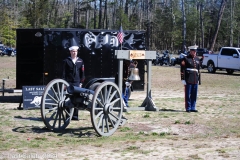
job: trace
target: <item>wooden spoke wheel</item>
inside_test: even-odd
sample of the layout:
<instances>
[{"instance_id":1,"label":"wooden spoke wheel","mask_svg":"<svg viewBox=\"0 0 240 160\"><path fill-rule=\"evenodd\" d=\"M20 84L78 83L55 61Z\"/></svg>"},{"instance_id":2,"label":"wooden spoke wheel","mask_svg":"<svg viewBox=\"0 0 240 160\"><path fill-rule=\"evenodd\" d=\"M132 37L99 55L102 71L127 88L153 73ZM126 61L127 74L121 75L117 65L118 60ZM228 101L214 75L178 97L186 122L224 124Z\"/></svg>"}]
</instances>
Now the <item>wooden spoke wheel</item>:
<instances>
[{"instance_id":1,"label":"wooden spoke wheel","mask_svg":"<svg viewBox=\"0 0 240 160\"><path fill-rule=\"evenodd\" d=\"M43 95L41 101L41 115L44 122L44 123L49 130L58 131L64 130L69 124L71 119L73 115L74 108L72 104L70 103L70 99L66 97L65 93L66 91L66 87L70 85L65 80L59 79L55 79L50 82L47 85L43 93Z\"/></svg>"},{"instance_id":2,"label":"wooden spoke wheel","mask_svg":"<svg viewBox=\"0 0 240 160\"><path fill-rule=\"evenodd\" d=\"M116 130L120 124L122 116L123 109L122 100L122 95L119 90L118 86L115 83L107 81L102 83L96 88L93 98L92 103L91 114L91 118L92 124L94 128L98 135L103 136L109 136L113 134Z\"/></svg>"}]
</instances>

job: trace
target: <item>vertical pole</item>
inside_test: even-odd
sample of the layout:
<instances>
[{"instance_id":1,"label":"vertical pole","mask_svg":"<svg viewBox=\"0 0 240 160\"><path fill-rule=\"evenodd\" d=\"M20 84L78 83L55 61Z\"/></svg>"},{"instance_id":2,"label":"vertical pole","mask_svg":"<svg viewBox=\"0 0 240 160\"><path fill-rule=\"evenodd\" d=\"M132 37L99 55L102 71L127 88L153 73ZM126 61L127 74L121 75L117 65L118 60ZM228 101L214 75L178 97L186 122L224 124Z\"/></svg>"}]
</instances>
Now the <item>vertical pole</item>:
<instances>
[{"instance_id":1,"label":"vertical pole","mask_svg":"<svg viewBox=\"0 0 240 160\"><path fill-rule=\"evenodd\" d=\"M122 87L123 73L123 59L119 59L118 62L118 85L120 92L121 95L122 93Z\"/></svg>"},{"instance_id":2,"label":"vertical pole","mask_svg":"<svg viewBox=\"0 0 240 160\"><path fill-rule=\"evenodd\" d=\"M183 37L183 42L182 46L183 44L182 48L183 46L183 50L185 53L186 39L186 17L185 12L185 8L184 4L185 6L185 2L186 1L182 0L182 11L183 25L182 35Z\"/></svg>"},{"instance_id":3,"label":"vertical pole","mask_svg":"<svg viewBox=\"0 0 240 160\"><path fill-rule=\"evenodd\" d=\"M150 6L149 8L150 3L149 5L149 0L147 0L147 50L150 50L150 25L149 14L149 10Z\"/></svg>"},{"instance_id":4,"label":"vertical pole","mask_svg":"<svg viewBox=\"0 0 240 160\"><path fill-rule=\"evenodd\" d=\"M150 90L151 88L151 69L152 61L151 60L147 60L147 97L150 97L151 98Z\"/></svg>"}]
</instances>

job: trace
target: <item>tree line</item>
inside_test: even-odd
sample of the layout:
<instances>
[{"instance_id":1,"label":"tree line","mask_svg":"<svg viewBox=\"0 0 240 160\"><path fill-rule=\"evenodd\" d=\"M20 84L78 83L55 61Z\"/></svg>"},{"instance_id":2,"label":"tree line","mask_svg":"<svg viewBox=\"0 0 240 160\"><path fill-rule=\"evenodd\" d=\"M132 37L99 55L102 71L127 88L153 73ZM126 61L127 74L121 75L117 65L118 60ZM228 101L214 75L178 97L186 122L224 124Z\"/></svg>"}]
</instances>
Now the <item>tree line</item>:
<instances>
[{"instance_id":1,"label":"tree line","mask_svg":"<svg viewBox=\"0 0 240 160\"><path fill-rule=\"evenodd\" d=\"M123 30L146 30L146 45L148 50L165 50L176 51L184 48L184 46L190 46L195 44L202 48L206 48L214 51L218 51L220 47L227 46L239 47L240 36L239 32L240 0L0 0L0 40L6 45L14 47L16 42L16 28L72 28L95 29L101 29L118 30L122 24Z\"/></svg>"}]
</instances>

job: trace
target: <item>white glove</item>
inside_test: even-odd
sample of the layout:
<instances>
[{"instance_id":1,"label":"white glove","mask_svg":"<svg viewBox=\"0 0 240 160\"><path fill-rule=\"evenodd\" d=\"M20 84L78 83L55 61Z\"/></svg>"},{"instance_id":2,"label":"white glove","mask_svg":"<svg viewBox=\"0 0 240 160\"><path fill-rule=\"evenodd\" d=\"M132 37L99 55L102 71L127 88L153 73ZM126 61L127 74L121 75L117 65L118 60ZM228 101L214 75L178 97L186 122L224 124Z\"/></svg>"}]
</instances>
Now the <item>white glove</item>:
<instances>
[{"instance_id":1,"label":"white glove","mask_svg":"<svg viewBox=\"0 0 240 160\"><path fill-rule=\"evenodd\" d=\"M131 83L127 82L125 82L126 87L131 87Z\"/></svg>"},{"instance_id":2,"label":"white glove","mask_svg":"<svg viewBox=\"0 0 240 160\"><path fill-rule=\"evenodd\" d=\"M79 87L82 88L82 83L81 84L80 82Z\"/></svg>"},{"instance_id":3,"label":"white glove","mask_svg":"<svg viewBox=\"0 0 240 160\"><path fill-rule=\"evenodd\" d=\"M186 85L186 81L184 80L181 81L183 85Z\"/></svg>"}]
</instances>

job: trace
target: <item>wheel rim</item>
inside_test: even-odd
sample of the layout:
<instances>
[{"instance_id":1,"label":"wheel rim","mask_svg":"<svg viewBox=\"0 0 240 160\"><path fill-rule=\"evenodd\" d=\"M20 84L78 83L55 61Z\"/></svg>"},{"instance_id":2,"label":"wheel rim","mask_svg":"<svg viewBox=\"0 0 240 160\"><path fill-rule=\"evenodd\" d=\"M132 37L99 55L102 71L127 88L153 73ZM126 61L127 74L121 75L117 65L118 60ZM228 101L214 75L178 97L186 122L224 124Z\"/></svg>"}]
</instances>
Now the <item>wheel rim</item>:
<instances>
[{"instance_id":1,"label":"wheel rim","mask_svg":"<svg viewBox=\"0 0 240 160\"><path fill-rule=\"evenodd\" d=\"M99 85L94 94L92 103L91 118L92 124L96 132L101 136L109 136L113 134L115 132L119 125L121 121L123 109L122 102L122 98L119 90L116 84L112 82L103 82L103 83Z\"/></svg>"},{"instance_id":2,"label":"wheel rim","mask_svg":"<svg viewBox=\"0 0 240 160\"><path fill-rule=\"evenodd\" d=\"M213 64L209 64L208 66L208 70L209 72L213 72Z\"/></svg>"},{"instance_id":3,"label":"wheel rim","mask_svg":"<svg viewBox=\"0 0 240 160\"><path fill-rule=\"evenodd\" d=\"M48 84L45 88L42 98L41 103L41 113L42 119L47 128L50 130L56 131L60 131L66 128L69 124L73 115L74 108L72 107L68 107L64 104L71 101L66 97L65 92L65 87L70 85L64 80L60 79L55 79L48 83Z\"/></svg>"}]
</instances>

